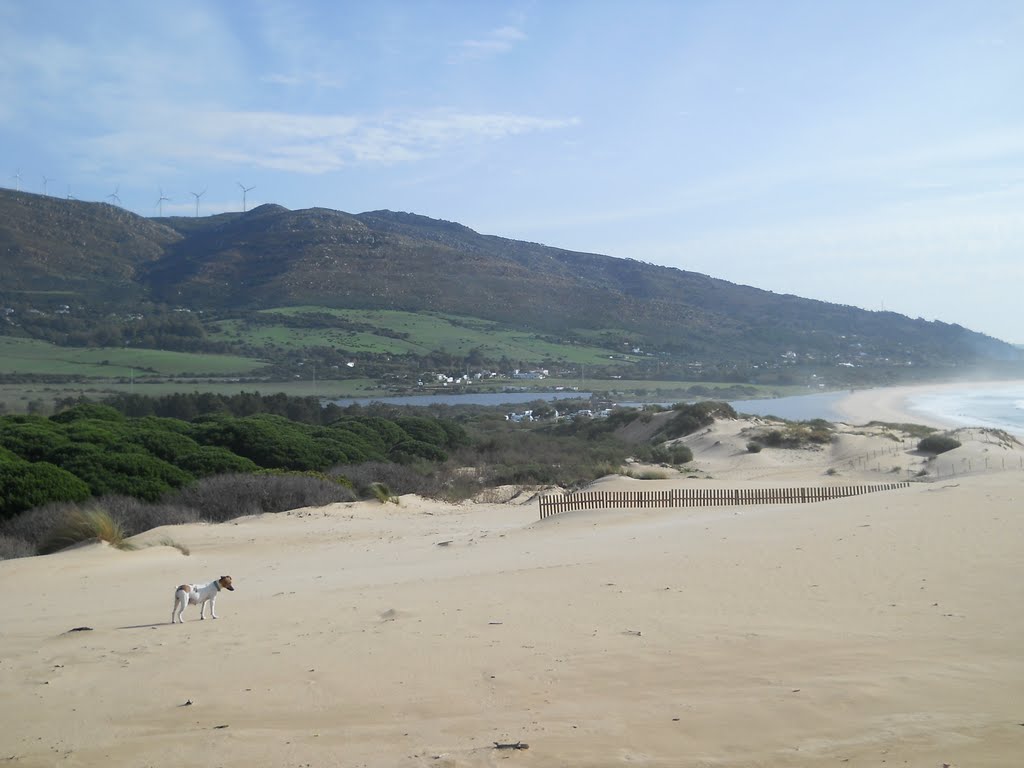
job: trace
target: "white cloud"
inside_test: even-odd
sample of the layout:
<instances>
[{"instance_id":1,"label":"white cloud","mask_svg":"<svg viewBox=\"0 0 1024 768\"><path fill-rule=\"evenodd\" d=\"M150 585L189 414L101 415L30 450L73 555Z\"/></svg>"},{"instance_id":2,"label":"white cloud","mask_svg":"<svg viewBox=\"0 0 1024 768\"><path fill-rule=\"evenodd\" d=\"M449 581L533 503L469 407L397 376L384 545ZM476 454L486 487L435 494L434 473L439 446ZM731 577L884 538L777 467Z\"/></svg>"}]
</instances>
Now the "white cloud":
<instances>
[{"instance_id":1,"label":"white cloud","mask_svg":"<svg viewBox=\"0 0 1024 768\"><path fill-rule=\"evenodd\" d=\"M232 164L317 175L354 164L392 165L439 155L468 143L497 141L510 136L565 128L575 124L575 119L554 119L517 115L439 111L415 114L358 116L336 115L303 115L269 112L194 111L186 120L171 114L147 113L134 123L82 142L83 153L95 159L97 167L137 167L149 157L161 157L165 163L176 159L202 163Z\"/></svg>"},{"instance_id":2,"label":"white cloud","mask_svg":"<svg viewBox=\"0 0 1024 768\"><path fill-rule=\"evenodd\" d=\"M299 87L312 86L318 88L325 88L334 89L346 87L346 81L342 78L326 74L322 72L303 72L301 73L272 73L262 77L260 81L273 85L278 85L288 87Z\"/></svg>"},{"instance_id":3,"label":"white cloud","mask_svg":"<svg viewBox=\"0 0 1024 768\"><path fill-rule=\"evenodd\" d=\"M485 38L465 40L460 43L460 49L464 58L482 58L505 53L513 49L515 45L526 39L526 34L516 26L509 25L500 27L492 31Z\"/></svg>"}]
</instances>

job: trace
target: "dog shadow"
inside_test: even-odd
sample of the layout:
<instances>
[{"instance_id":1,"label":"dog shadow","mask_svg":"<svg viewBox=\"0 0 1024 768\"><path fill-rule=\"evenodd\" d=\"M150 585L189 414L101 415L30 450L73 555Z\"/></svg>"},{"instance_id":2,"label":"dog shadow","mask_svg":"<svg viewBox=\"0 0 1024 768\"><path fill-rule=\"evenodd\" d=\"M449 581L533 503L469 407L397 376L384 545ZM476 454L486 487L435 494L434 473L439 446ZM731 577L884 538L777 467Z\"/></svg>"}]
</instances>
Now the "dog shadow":
<instances>
[{"instance_id":1,"label":"dog shadow","mask_svg":"<svg viewBox=\"0 0 1024 768\"><path fill-rule=\"evenodd\" d=\"M137 625L122 626L117 628L119 630L127 630L145 628L153 628L163 626L170 624L170 622L165 622Z\"/></svg>"}]
</instances>

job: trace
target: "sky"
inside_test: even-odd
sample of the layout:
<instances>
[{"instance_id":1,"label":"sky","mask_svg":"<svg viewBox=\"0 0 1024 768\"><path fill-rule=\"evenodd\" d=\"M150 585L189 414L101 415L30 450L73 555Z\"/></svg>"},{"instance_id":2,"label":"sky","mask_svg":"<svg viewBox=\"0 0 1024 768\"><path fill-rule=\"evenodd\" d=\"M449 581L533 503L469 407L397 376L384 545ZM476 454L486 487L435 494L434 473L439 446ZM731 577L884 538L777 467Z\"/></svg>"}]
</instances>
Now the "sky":
<instances>
[{"instance_id":1,"label":"sky","mask_svg":"<svg viewBox=\"0 0 1024 768\"><path fill-rule=\"evenodd\" d=\"M961 325L1013 343L1024 343L1024 3L1014 0L731 0L377 0L251 0L247 2L0 0L0 185L34 193L116 204L143 216L212 214L275 203L291 209L322 207L354 213L388 208L458 222L480 232L684 269L771 291Z\"/></svg>"}]
</instances>

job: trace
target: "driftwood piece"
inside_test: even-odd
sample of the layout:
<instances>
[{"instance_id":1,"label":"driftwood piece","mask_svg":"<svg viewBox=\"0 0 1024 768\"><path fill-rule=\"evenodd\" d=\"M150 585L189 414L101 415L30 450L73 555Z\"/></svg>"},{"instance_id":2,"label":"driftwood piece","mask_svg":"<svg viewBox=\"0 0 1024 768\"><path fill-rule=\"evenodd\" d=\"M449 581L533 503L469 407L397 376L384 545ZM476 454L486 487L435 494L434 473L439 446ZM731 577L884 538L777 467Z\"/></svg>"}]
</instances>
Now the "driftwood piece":
<instances>
[{"instance_id":1,"label":"driftwood piece","mask_svg":"<svg viewBox=\"0 0 1024 768\"><path fill-rule=\"evenodd\" d=\"M508 743L494 742L495 749L504 749L525 750L529 748L529 744L519 741L512 743Z\"/></svg>"}]
</instances>

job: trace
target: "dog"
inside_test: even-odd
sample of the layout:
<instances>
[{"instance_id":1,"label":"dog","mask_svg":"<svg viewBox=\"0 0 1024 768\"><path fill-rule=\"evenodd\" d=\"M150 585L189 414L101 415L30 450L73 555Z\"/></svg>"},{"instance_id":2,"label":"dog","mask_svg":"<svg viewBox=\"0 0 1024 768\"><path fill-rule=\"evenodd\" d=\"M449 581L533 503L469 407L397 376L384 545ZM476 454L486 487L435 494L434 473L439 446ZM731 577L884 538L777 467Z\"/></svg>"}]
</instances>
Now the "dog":
<instances>
[{"instance_id":1,"label":"dog","mask_svg":"<svg viewBox=\"0 0 1024 768\"><path fill-rule=\"evenodd\" d=\"M205 584L184 584L177 587L174 598L174 605L172 609L172 624L184 621L182 614L187 605L201 604L200 620L205 619L205 610L208 602L211 610L211 618L216 619L215 604L218 593L223 589L234 591L231 576L221 576L220 578Z\"/></svg>"}]
</instances>

